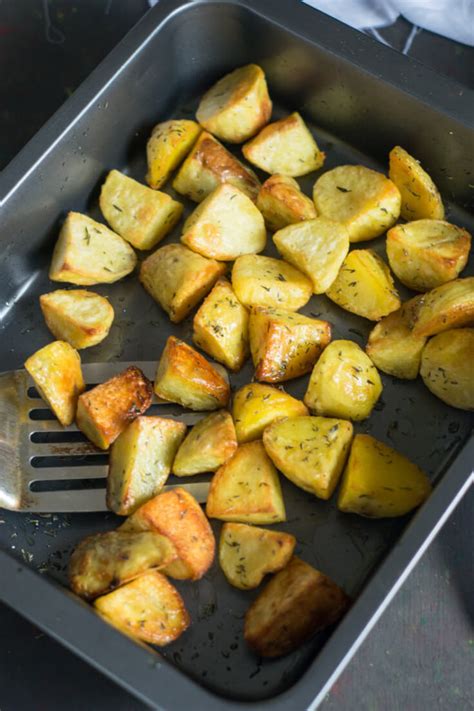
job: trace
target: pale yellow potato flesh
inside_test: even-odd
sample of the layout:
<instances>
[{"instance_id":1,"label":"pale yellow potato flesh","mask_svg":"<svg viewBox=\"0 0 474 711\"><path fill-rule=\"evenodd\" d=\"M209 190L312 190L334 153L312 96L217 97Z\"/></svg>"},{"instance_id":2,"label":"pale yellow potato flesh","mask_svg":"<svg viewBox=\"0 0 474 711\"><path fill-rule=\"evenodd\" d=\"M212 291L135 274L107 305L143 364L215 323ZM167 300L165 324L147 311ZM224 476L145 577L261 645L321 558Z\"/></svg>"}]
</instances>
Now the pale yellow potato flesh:
<instances>
[{"instance_id":1,"label":"pale yellow potato flesh","mask_svg":"<svg viewBox=\"0 0 474 711\"><path fill-rule=\"evenodd\" d=\"M304 306L310 299L312 292L312 284L308 277L294 267L283 260L260 255L244 255L236 260L232 269L232 286L239 301L246 306L280 307L290 311L296 311Z\"/></svg>"},{"instance_id":2,"label":"pale yellow potato flesh","mask_svg":"<svg viewBox=\"0 0 474 711\"><path fill-rule=\"evenodd\" d=\"M175 476L188 476L206 472L214 472L233 455L237 448L237 441L233 419L229 412L224 409L205 417L192 428L180 446L173 463L172 471Z\"/></svg>"},{"instance_id":3,"label":"pale yellow potato flesh","mask_svg":"<svg viewBox=\"0 0 474 711\"><path fill-rule=\"evenodd\" d=\"M422 219L435 219L444 220L444 207L439 192L431 178L423 169L418 161L400 146L395 146L389 154L389 176L398 188L401 194L401 217L408 221Z\"/></svg>"},{"instance_id":4,"label":"pale yellow potato flesh","mask_svg":"<svg viewBox=\"0 0 474 711\"><path fill-rule=\"evenodd\" d=\"M196 141L201 131L199 126L195 121L184 119L172 119L155 125L147 144L147 157L148 171L145 179L152 189L159 189L166 182L173 171L181 163Z\"/></svg>"},{"instance_id":5,"label":"pale yellow potato flesh","mask_svg":"<svg viewBox=\"0 0 474 711\"><path fill-rule=\"evenodd\" d=\"M91 347L103 341L107 337L114 319L114 309L106 298L93 292L81 289L65 290L58 290L40 296L40 306L48 328L58 340L66 341L76 349L81 349Z\"/></svg>"},{"instance_id":6,"label":"pale yellow potato flesh","mask_svg":"<svg viewBox=\"0 0 474 711\"><path fill-rule=\"evenodd\" d=\"M435 288L422 296L413 311L410 324L415 335L424 336L431 336L450 329L473 325L474 321L474 276L458 279Z\"/></svg>"},{"instance_id":7,"label":"pale yellow potato flesh","mask_svg":"<svg viewBox=\"0 0 474 711\"><path fill-rule=\"evenodd\" d=\"M422 352L420 374L425 384L431 392L445 403L453 407L465 410L474 410L474 328L460 328L439 333L429 340Z\"/></svg>"},{"instance_id":8,"label":"pale yellow potato flesh","mask_svg":"<svg viewBox=\"0 0 474 711\"><path fill-rule=\"evenodd\" d=\"M291 224L313 219L317 216L313 201L303 193L299 185L295 179L278 173L273 175L264 182L258 194L257 201L257 206L264 218L267 226L271 231L277 231Z\"/></svg>"},{"instance_id":9,"label":"pale yellow potato flesh","mask_svg":"<svg viewBox=\"0 0 474 711\"><path fill-rule=\"evenodd\" d=\"M304 403L278 388L259 383L250 383L239 389L234 396L232 413L236 429L237 439L239 443L247 442L258 439L262 436L264 429L276 419L299 415L308 415L308 410Z\"/></svg>"}]
</instances>

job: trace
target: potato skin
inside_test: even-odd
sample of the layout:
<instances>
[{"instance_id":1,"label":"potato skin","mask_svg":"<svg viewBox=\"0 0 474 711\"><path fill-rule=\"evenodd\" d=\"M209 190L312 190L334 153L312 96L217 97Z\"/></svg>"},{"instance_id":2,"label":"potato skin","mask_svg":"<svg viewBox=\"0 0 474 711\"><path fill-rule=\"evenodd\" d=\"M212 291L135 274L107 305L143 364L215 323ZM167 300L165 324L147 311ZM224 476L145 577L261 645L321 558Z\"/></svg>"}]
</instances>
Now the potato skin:
<instances>
[{"instance_id":1,"label":"potato skin","mask_svg":"<svg viewBox=\"0 0 474 711\"><path fill-rule=\"evenodd\" d=\"M389 159L389 176L398 188L401 194L401 217L407 221L427 218L443 220L444 216L444 207L439 193L431 178L422 168L418 161L399 145L390 150Z\"/></svg>"},{"instance_id":2,"label":"potato skin","mask_svg":"<svg viewBox=\"0 0 474 711\"><path fill-rule=\"evenodd\" d=\"M410 323L414 335L423 336L430 336L454 328L472 325L474 321L474 277L467 277L458 279L435 288L421 297L412 313Z\"/></svg>"},{"instance_id":3,"label":"potato skin","mask_svg":"<svg viewBox=\"0 0 474 711\"><path fill-rule=\"evenodd\" d=\"M234 424L230 413L224 409L206 416L192 428L181 445L174 460L172 469L174 476L187 476L206 472L215 471L233 455L237 448L237 442Z\"/></svg>"},{"instance_id":4,"label":"potato skin","mask_svg":"<svg viewBox=\"0 0 474 711\"><path fill-rule=\"evenodd\" d=\"M264 182L257 196L257 206L264 218L269 230L276 231L285 227L290 224L313 219L317 216L313 201L303 193L296 180L290 177L278 173L273 175Z\"/></svg>"},{"instance_id":5,"label":"potato skin","mask_svg":"<svg viewBox=\"0 0 474 711\"><path fill-rule=\"evenodd\" d=\"M235 261L232 271L232 286L240 302L247 306L282 307L290 311L296 311L304 306L309 300L312 293L312 286L310 280L298 270L284 261L261 255L244 255Z\"/></svg>"},{"instance_id":6,"label":"potato skin","mask_svg":"<svg viewBox=\"0 0 474 711\"><path fill-rule=\"evenodd\" d=\"M277 418L308 414L308 409L303 403L282 390L268 385L257 383L251 383L242 387L235 393L232 412L238 441L240 443L252 441L260 438L265 428Z\"/></svg>"},{"instance_id":7,"label":"potato skin","mask_svg":"<svg viewBox=\"0 0 474 711\"><path fill-rule=\"evenodd\" d=\"M173 119L156 124L147 143L147 157L148 171L145 179L151 188L158 189L166 182L172 172L183 160L197 139L201 131L200 127L195 121L183 119Z\"/></svg>"},{"instance_id":8,"label":"potato skin","mask_svg":"<svg viewBox=\"0 0 474 711\"><path fill-rule=\"evenodd\" d=\"M114 318L114 310L107 299L93 292L81 289L67 290L59 289L40 296L40 306L48 328L58 340L62 340L67 342L76 349L88 348L98 344L107 337Z\"/></svg>"},{"instance_id":9,"label":"potato skin","mask_svg":"<svg viewBox=\"0 0 474 711\"><path fill-rule=\"evenodd\" d=\"M466 328L445 331L438 334L429 340L422 352L420 373L425 384L434 395L450 406L465 410L474 410L474 381L473 376L474 354L474 328Z\"/></svg>"}]
</instances>

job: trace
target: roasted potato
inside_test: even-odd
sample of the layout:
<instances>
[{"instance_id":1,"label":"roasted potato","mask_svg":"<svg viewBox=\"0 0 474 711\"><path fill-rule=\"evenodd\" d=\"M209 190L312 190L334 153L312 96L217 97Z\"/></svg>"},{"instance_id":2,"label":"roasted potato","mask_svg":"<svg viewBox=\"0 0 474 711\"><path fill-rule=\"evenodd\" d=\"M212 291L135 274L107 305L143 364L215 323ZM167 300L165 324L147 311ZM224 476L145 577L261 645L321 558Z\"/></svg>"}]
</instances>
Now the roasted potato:
<instances>
[{"instance_id":1,"label":"roasted potato","mask_svg":"<svg viewBox=\"0 0 474 711\"><path fill-rule=\"evenodd\" d=\"M337 506L341 511L374 518L393 517L404 515L422 503L430 494L431 486L428 478L423 471L404 456L385 444L366 434L357 434L354 438L339 492Z\"/></svg>"},{"instance_id":2,"label":"roasted potato","mask_svg":"<svg viewBox=\"0 0 474 711\"><path fill-rule=\"evenodd\" d=\"M371 320L378 320L401 307L401 302L388 266L373 250L353 250L347 256L335 280L325 294L341 307L350 312Z\"/></svg>"},{"instance_id":3,"label":"roasted potato","mask_svg":"<svg viewBox=\"0 0 474 711\"><path fill-rule=\"evenodd\" d=\"M70 344L63 341L54 341L36 352L27 359L24 365L33 380L38 392L63 426L71 425L75 416L79 396L86 389L82 374L80 356Z\"/></svg>"},{"instance_id":4,"label":"roasted potato","mask_svg":"<svg viewBox=\"0 0 474 711\"><path fill-rule=\"evenodd\" d=\"M329 499L334 492L348 455L353 433L353 426L349 421L322 417L298 416L274 422L264 430L263 443L266 451L277 468L294 484L322 499Z\"/></svg>"},{"instance_id":5,"label":"roasted potato","mask_svg":"<svg viewBox=\"0 0 474 711\"><path fill-rule=\"evenodd\" d=\"M272 103L269 96L264 72L257 64L250 64L234 70L220 79L205 93L200 102L196 115L197 120L207 130L221 139L230 143L240 143L250 138L270 120L272 109Z\"/></svg>"},{"instance_id":6,"label":"roasted potato","mask_svg":"<svg viewBox=\"0 0 474 711\"><path fill-rule=\"evenodd\" d=\"M218 469L211 482L207 500L206 513L209 518L215 518L226 521L260 524L270 524L286 520L285 508L277 471L266 453L261 441L254 441L240 446L229 460Z\"/></svg>"},{"instance_id":7,"label":"roasted potato","mask_svg":"<svg viewBox=\"0 0 474 711\"><path fill-rule=\"evenodd\" d=\"M172 119L155 125L147 144L147 157L148 171L145 179L152 189L158 189L163 186L172 172L182 161L186 156L197 139L201 131L200 127L195 121L183 119Z\"/></svg>"},{"instance_id":8,"label":"roasted potato","mask_svg":"<svg viewBox=\"0 0 474 711\"><path fill-rule=\"evenodd\" d=\"M130 515L140 506L160 492L169 476L175 455L186 434L186 424L171 419L147 416L137 418L120 434L111 447L107 483L107 505L110 510L119 515Z\"/></svg>"},{"instance_id":9,"label":"roasted potato","mask_svg":"<svg viewBox=\"0 0 474 711\"><path fill-rule=\"evenodd\" d=\"M431 178L421 167L418 161L399 146L395 146L389 154L389 177L398 188L402 196L401 209L401 217L407 221L427 218L443 220L444 216L444 207L439 193Z\"/></svg>"},{"instance_id":10,"label":"roasted potato","mask_svg":"<svg viewBox=\"0 0 474 711\"><path fill-rule=\"evenodd\" d=\"M114 310L107 299L95 293L80 289L73 290L57 290L40 296L40 306L48 328L58 340L66 341L76 349L88 348L98 344L107 337L114 318Z\"/></svg>"},{"instance_id":11,"label":"roasted potato","mask_svg":"<svg viewBox=\"0 0 474 711\"><path fill-rule=\"evenodd\" d=\"M246 590L258 587L266 574L276 572L285 566L292 556L296 541L293 535L286 533L238 523L225 523L222 528L219 545L219 562L226 578L230 584L239 589Z\"/></svg>"},{"instance_id":12,"label":"roasted potato","mask_svg":"<svg viewBox=\"0 0 474 711\"><path fill-rule=\"evenodd\" d=\"M280 173L287 176L296 177L304 175L320 168L324 163L325 155L320 149L299 113L295 112L288 116L266 126L252 139L243 146L242 151L247 160L261 169L271 174Z\"/></svg>"},{"instance_id":13,"label":"roasted potato","mask_svg":"<svg viewBox=\"0 0 474 711\"><path fill-rule=\"evenodd\" d=\"M220 279L215 285L198 310L193 321L193 340L198 346L216 360L222 363L232 371L237 371L241 368L249 353L249 344L248 327L249 317L247 309L239 302L228 280Z\"/></svg>"},{"instance_id":14,"label":"roasted potato","mask_svg":"<svg viewBox=\"0 0 474 711\"><path fill-rule=\"evenodd\" d=\"M250 198L237 188L227 182L220 185L201 202L190 215L184 225L181 240L186 246L206 257L227 261L233 260L244 254L251 254L261 252L266 246L266 231L262 215Z\"/></svg>"},{"instance_id":15,"label":"roasted potato","mask_svg":"<svg viewBox=\"0 0 474 711\"><path fill-rule=\"evenodd\" d=\"M348 608L349 599L340 587L328 577L297 557L293 557L285 568L278 572L265 587L249 608L245 616L244 637L249 646L261 657L277 657L290 653L319 631L335 623Z\"/></svg>"},{"instance_id":16,"label":"roasted potato","mask_svg":"<svg viewBox=\"0 0 474 711\"><path fill-rule=\"evenodd\" d=\"M416 308L412 311L410 324L414 335L423 336L430 336L454 328L472 325L474 321L474 277L461 278L440 286L425 294L418 302Z\"/></svg>"},{"instance_id":17,"label":"roasted potato","mask_svg":"<svg viewBox=\"0 0 474 711\"><path fill-rule=\"evenodd\" d=\"M179 193L199 203L222 183L228 183L239 189L251 199L256 201L260 186L260 182L254 172L240 161L223 146L220 142L204 130L199 137L190 153L182 165L173 182L173 188Z\"/></svg>"},{"instance_id":18,"label":"roasted potato","mask_svg":"<svg viewBox=\"0 0 474 711\"><path fill-rule=\"evenodd\" d=\"M217 280L226 270L226 266L214 260L207 259L195 253L183 245L171 244L158 249L142 263L140 271L140 280L144 287L169 315L172 322L178 323L184 319L206 294L210 291Z\"/></svg>"},{"instance_id":19,"label":"roasted potato","mask_svg":"<svg viewBox=\"0 0 474 711\"><path fill-rule=\"evenodd\" d=\"M345 226L339 223L322 217L287 226L274 234L273 240L282 257L301 271L311 280L314 294L319 294L326 292L336 278L349 250L349 234Z\"/></svg>"},{"instance_id":20,"label":"roasted potato","mask_svg":"<svg viewBox=\"0 0 474 711\"><path fill-rule=\"evenodd\" d=\"M310 318L300 314L280 309L257 307L251 311L249 322L249 329L250 347L255 368L255 378L260 381L271 382L280 382L295 378L311 371L319 356L331 339L331 325L326 321Z\"/></svg>"},{"instance_id":21,"label":"roasted potato","mask_svg":"<svg viewBox=\"0 0 474 711\"><path fill-rule=\"evenodd\" d=\"M89 391L82 393L78 400L76 416L76 423L79 429L100 449L107 449L131 422L144 413L151 405L153 393L152 385L144 375L141 370L134 366L130 366L121 373L98 385Z\"/></svg>"},{"instance_id":22,"label":"roasted potato","mask_svg":"<svg viewBox=\"0 0 474 711\"><path fill-rule=\"evenodd\" d=\"M313 191L313 197L318 215L341 223L348 229L350 242L359 242L377 237L394 225L400 214L401 197L398 189L394 183L381 173L359 165L343 165L326 172L316 181Z\"/></svg>"},{"instance_id":23,"label":"roasted potato","mask_svg":"<svg viewBox=\"0 0 474 711\"><path fill-rule=\"evenodd\" d=\"M187 476L207 472L214 472L232 456L237 448L237 442L234 424L230 413L225 410L221 410L205 417L192 428L181 445L174 460L172 470L176 476Z\"/></svg>"},{"instance_id":24,"label":"roasted potato","mask_svg":"<svg viewBox=\"0 0 474 711\"><path fill-rule=\"evenodd\" d=\"M312 219L316 217L316 212L313 201L303 193L296 180L288 176L280 174L274 174L264 182L257 196L257 206L262 214L269 229L275 231L294 223Z\"/></svg>"},{"instance_id":25,"label":"roasted potato","mask_svg":"<svg viewBox=\"0 0 474 711\"><path fill-rule=\"evenodd\" d=\"M78 285L90 285L115 282L132 272L135 267L137 259L134 251L124 239L110 229L87 216L70 211L63 225L54 249L49 273L49 277L52 281L67 282Z\"/></svg>"},{"instance_id":26,"label":"roasted potato","mask_svg":"<svg viewBox=\"0 0 474 711\"><path fill-rule=\"evenodd\" d=\"M155 394L168 401L178 403L192 410L215 410L227 405L230 395L230 388L228 382L218 370L193 348L177 338L170 336L163 351L159 362L154 385Z\"/></svg>"},{"instance_id":27,"label":"roasted potato","mask_svg":"<svg viewBox=\"0 0 474 711\"><path fill-rule=\"evenodd\" d=\"M149 250L158 244L172 229L180 219L183 209L182 204L174 200L168 195L141 184L116 170L111 170L101 190L99 202L102 213L112 229L136 248L142 250Z\"/></svg>"},{"instance_id":28,"label":"roasted potato","mask_svg":"<svg viewBox=\"0 0 474 711\"><path fill-rule=\"evenodd\" d=\"M305 404L314 412L319 415L342 418L357 421L366 419L370 414L382 392L382 383L377 370L370 359L356 343L346 340L336 340L328 345L314 367L304 399Z\"/></svg>"},{"instance_id":29,"label":"roasted potato","mask_svg":"<svg viewBox=\"0 0 474 711\"><path fill-rule=\"evenodd\" d=\"M261 255L244 255L235 261L232 271L232 285L238 299L246 306L282 307L291 311L296 311L308 302L312 293L312 284L306 276L285 261Z\"/></svg>"},{"instance_id":30,"label":"roasted potato","mask_svg":"<svg viewBox=\"0 0 474 711\"><path fill-rule=\"evenodd\" d=\"M175 640L186 630L190 623L190 619L181 597L178 592L165 576L156 571L150 571L108 594L96 599L94 603L95 608L105 620L120 630L142 641L159 646L163 646Z\"/></svg>"},{"instance_id":31,"label":"roasted potato","mask_svg":"<svg viewBox=\"0 0 474 711\"><path fill-rule=\"evenodd\" d=\"M232 412L236 429L237 439L239 443L247 442L261 438L265 428L275 420L281 418L308 414L308 410L304 404L284 391L271 386L258 383L251 383L242 387L235 393Z\"/></svg>"},{"instance_id":32,"label":"roasted potato","mask_svg":"<svg viewBox=\"0 0 474 711\"><path fill-rule=\"evenodd\" d=\"M466 328L446 331L437 335L430 339L423 350L421 358L421 375L425 384L433 394L447 404L465 410L474 410L474 328Z\"/></svg>"}]
</instances>

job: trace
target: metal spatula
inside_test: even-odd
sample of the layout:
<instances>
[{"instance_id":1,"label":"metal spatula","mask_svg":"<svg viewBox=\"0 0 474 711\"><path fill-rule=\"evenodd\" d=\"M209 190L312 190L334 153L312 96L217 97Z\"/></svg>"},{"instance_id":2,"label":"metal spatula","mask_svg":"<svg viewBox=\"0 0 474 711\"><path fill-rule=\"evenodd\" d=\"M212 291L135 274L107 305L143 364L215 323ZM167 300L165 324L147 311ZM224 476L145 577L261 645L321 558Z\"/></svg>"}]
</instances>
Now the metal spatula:
<instances>
[{"instance_id":1,"label":"metal spatula","mask_svg":"<svg viewBox=\"0 0 474 711\"><path fill-rule=\"evenodd\" d=\"M98 449L85 438L75 425L64 428L57 420L37 393L31 378L24 369L0 374L0 508L23 511L52 512L82 512L105 511L105 478L107 474L107 454ZM149 379L153 379L157 362L113 362L107 363L83 364L82 368L85 381L90 386L103 382L131 365L139 367ZM147 413L179 420L188 425L194 424L207 413L185 412L178 406L156 399ZM200 502L206 501L209 483L183 483L179 480L179 485L186 489ZM163 490L171 489L174 485L166 485Z\"/></svg>"}]
</instances>

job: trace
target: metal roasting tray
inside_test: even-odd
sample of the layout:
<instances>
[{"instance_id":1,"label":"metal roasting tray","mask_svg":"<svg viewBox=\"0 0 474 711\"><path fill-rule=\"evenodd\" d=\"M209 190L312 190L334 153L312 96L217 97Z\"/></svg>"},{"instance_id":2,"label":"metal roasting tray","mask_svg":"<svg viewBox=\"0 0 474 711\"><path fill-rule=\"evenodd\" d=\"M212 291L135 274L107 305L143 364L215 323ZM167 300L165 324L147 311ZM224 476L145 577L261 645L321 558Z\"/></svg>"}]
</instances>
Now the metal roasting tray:
<instances>
[{"instance_id":1,"label":"metal roasting tray","mask_svg":"<svg viewBox=\"0 0 474 711\"><path fill-rule=\"evenodd\" d=\"M47 280L47 268L60 223L69 209L86 211L98 218L97 193L107 171L116 166L142 181L145 173L144 146L151 128L157 121L175 115L193 117L199 95L218 77L235 67L251 61L260 63L267 73L276 116L300 109L328 156L324 169L342 163L356 161L385 171L389 149L399 142L422 161L444 194L450 220L473 230L474 221L467 211L473 191L473 92L298 2L265 0L194 1L163 0L138 24L5 170L0 178L0 345L0 371L21 367L27 356L50 340L38 306L38 295L55 287ZM336 628L319 635L293 654L275 661L259 660L247 650L242 636L244 611L258 592L244 593L228 586L216 563L200 583L178 583L194 623L180 639L160 652L136 643L107 625L87 606L65 589L67 560L72 547L87 534L112 528L118 521L112 514L36 515L0 511L0 599L156 709L179 709L190 703L197 709L270 708L274 710L315 708L368 633L470 484L474 449L468 413L444 406L419 381L407 382L383 376L384 394L371 418L355 428L370 433L405 453L429 473L436 485L433 494L416 514L399 519L374 521L339 513L332 502L319 501L281 478L289 521L278 527L298 536L297 554L335 579L356 601ZM191 319L174 327L139 284L136 275L96 290L109 296L116 311L116 321L106 342L82 353L85 361L157 359L170 331L190 341ZM348 337L363 345L371 324L344 312L323 297L314 297L304 311L331 320L335 337ZM231 383L236 388L253 377L249 363ZM308 377L288 383L288 391L301 397ZM301 181L306 193L311 190L315 174ZM370 244L383 253L383 239ZM178 239L177 230L167 241ZM221 524L212 522L217 534Z\"/></svg>"}]
</instances>

